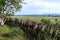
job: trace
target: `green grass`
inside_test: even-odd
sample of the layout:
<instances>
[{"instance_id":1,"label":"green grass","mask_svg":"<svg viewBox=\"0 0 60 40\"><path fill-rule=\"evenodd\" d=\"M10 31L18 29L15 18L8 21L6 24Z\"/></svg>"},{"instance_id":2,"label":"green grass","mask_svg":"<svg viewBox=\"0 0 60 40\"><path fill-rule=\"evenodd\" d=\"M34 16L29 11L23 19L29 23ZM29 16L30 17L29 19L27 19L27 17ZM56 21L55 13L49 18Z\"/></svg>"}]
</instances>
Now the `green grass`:
<instances>
[{"instance_id":1,"label":"green grass","mask_svg":"<svg viewBox=\"0 0 60 40\"><path fill-rule=\"evenodd\" d=\"M27 40L29 38L25 37L24 38L24 34L22 30L20 29L22 28L16 27L12 27L5 25L1 26L0 27L0 40Z\"/></svg>"},{"instance_id":2,"label":"green grass","mask_svg":"<svg viewBox=\"0 0 60 40\"><path fill-rule=\"evenodd\" d=\"M9 33L10 32L10 28L6 25L2 25L4 26L0 26L0 33Z\"/></svg>"}]
</instances>

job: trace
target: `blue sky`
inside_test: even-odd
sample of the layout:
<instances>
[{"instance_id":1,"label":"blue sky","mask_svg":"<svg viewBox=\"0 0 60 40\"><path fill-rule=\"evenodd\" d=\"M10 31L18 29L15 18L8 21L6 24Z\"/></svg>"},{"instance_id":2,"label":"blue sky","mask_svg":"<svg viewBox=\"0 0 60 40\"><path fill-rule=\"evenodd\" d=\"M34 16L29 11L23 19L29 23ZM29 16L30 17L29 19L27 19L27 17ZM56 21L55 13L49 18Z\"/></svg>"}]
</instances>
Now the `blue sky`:
<instances>
[{"instance_id":1,"label":"blue sky","mask_svg":"<svg viewBox=\"0 0 60 40\"><path fill-rule=\"evenodd\" d=\"M24 2L28 4L23 4L23 6L20 12L19 11L15 13L17 14L14 15L35 15L39 14L37 15L49 13L52 14L60 14L60 0L25 0Z\"/></svg>"}]
</instances>

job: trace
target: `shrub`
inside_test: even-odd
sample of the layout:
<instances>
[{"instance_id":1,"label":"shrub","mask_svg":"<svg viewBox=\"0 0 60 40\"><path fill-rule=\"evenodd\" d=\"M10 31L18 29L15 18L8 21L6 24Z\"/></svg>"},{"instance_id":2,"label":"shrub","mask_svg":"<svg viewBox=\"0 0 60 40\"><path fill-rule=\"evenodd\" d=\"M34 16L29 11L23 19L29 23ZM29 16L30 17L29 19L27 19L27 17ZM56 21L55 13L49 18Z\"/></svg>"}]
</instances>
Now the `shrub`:
<instances>
[{"instance_id":1,"label":"shrub","mask_svg":"<svg viewBox=\"0 0 60 40\"><path fill-rule=\"evenodd\" d=\"M10 30L9 26L5 25L1 26L0 27L0 36L5 37L11 37L9 36Z\"/></svg>"},{"instance_id":2,"label":"shrub","mask_svg":"<svg viewBox=\"0 0 60 40\"><path fill-rule=\"evenodd\" d=\"M16 39L21 40L28 40L28 37L26 37L23 35L24 33L20 27L15 26L13 27L5 25L1 26L0 24L0 40L18 40Z\"/></svg>"},{"instance_id":3,"label":"shrub","mask_svg":"<svg viewBox=\"0 0 60 40\"><path fill-rule=\"evenodd\" d=\"M2 25L4 26L0 26L0 33L9 33L10 32L10 28L6 25Z\"/></svg>"},{"instance_id":4,"label":"shrub","mask_svg":"<svg viewBox=\"0 0 60 40\"><path fill-rule=\"evenodd\" d=\"M12 40L10 38L2 37L0 37L0 40Z\"/></svg>"},{"instance_id":5,"label":"shrub","mask_svg":"<svg viewBox=\"0 0 60 40\"><path fill-rule=\"evenodd\" d=\"M57 17L55 20L56 21L58 21Z\"/></svg>"},{"instance_id":6,"label":"shrub","mask_svg":"<svg viewBox=\"0 0 60 40\"><path fill-rule=\"evenodd\" d=\"M48 19L41 19L41 23L42 22L48 25L49 24L52 22Z\"/></svg>"},{"instance_id":7,"label":"shrub","mask_svg":"<svg viewBox=\"0 0 60 40\"><path fill-rule=\"evenodd\" d=\"M12 29L11 27L11 31L10 35L13 37L14 36L19 36L17 35L23 36L23 31L18 27L13 27Z\"/></svg>"}]
</instances>

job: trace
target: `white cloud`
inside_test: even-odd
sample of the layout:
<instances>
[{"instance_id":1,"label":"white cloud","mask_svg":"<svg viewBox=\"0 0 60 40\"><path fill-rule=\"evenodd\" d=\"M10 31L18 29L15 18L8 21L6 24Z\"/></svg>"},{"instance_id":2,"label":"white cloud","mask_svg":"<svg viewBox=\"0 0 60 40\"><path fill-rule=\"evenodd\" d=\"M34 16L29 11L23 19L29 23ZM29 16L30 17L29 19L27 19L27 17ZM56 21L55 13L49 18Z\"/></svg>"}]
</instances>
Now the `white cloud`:
<instances>
[{"instance_id":1,"label":"white cloud","mask_svg":"<svg viewBox=\"0 0 60 40\"><path fill-rule=\"evenodd\" d=\"M55 1L53 0L49 1L45 0L47 1L41 0L25 0L26 3L28 3L24 5L22 9L21 13L27 13L25 14L32 13L60 13L60 2L56 0ZM57 1L57 2L56 3L56 1Z\"/></svg>"}]
</instances>

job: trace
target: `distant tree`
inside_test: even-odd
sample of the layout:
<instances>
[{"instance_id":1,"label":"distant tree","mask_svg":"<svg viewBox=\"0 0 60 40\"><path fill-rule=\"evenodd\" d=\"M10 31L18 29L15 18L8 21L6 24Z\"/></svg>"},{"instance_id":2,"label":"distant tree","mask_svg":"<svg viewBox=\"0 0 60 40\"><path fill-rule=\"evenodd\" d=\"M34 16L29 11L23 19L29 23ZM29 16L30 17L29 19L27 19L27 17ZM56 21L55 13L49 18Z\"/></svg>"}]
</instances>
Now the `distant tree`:
<instances>
[{"instance_id":1,"label":"distant tree","mask_svg":"<svg viewBox=\"0 0 60 40\"><path fill-rule=\"evenodd\" d=\"M49 16L51 16L50 13Z\"/></svg>"},{"instance_id":2,"label":"distant tree","mask_svg":"<svg viewBox=\"0 0 60 40\"><path fill-rule=\"evenodd\" d=\"M22 6L24 0L0 0L0 13L3 13L14 14L14 12L19 10L23 7Z\"/></svg>"}]
</instances>

